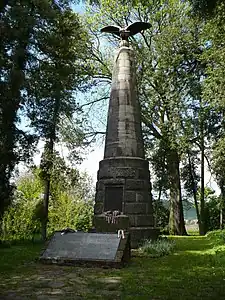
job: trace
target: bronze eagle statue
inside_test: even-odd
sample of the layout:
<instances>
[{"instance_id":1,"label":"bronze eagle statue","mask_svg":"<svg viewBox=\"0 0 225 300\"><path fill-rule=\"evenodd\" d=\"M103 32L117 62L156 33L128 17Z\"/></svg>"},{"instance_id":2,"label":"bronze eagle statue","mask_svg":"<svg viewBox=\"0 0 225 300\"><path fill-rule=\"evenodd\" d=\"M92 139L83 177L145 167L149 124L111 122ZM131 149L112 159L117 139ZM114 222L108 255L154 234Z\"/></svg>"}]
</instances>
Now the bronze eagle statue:
<instances>
[{"instance_id":1,"label":"bronze eagle statue","mask_svg":"<svg viewBox=\"0 0 225 300\"><path fill-rule=\"evenodd\" d=\"M129 37L134 35L142 31L150 28L151 26L151 24L147 22L135 22L123 28L122 27L111 25L113 26L107 26L101 29L101 32L111 33L121 37L122 40L128 40Z\"/></svg>"}]
</instances>

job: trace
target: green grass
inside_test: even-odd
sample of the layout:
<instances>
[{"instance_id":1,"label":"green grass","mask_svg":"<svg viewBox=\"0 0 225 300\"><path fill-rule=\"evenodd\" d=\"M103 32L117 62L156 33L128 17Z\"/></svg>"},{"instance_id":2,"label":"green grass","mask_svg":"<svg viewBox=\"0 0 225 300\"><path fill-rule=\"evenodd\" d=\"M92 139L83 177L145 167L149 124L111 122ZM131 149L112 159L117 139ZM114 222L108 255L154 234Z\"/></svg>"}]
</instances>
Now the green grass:
<instances>
[{"instance_id":1,"label":"green grass","mask_svg":"<svg viewBox=\"0 0 225 300\"><path fill-rule=\"evenodd\" d=\"M188 235L194 236L198 236L199 235L199 231L197 230L189 230L187 231Z\"/></svg>"},{"instance_id":2,"label":"green grass","mask_svg":"<svg viewBox=\"0 0 225 300\"><path fill-rule=\"evenodd\" d=\"M35 260L38 256L39 252L43 246L40 244L35 244L27 243L24 245L17 245L9 247L4 248L0 248L0 274L2 273L6 274L20 270L25 264L30 263Z\"/></svg>"},{"instance_id":3,"label":"green grass","mask_svg":"<svg viewBox=\"0 0 225 300\"><path fill-rule=\"evenodd\" d=\"M164 237L154 241L150 240L146 240L143 244L139 249L139 251L141 254L145 254L149 256L150 257L159 257L171 254L173 251L175 247L175 242L170 240Z\"/></svg>"},{"instance_id":4,"label":"green grass","mask_svg":"<svg viewBox=\"0 0 225 300\"><path fill-rule=\"evenodd\" d=\"M202 300L225 299L225 243L223 239L223 233L217 232L204 237L197 236L177 237L170 237L170 239L176 243L175 250L172 254L158 258L140 257L133 257L129 265L122 269L110 269L70 267L40 265L34 261L41 251L41 245L19 245L0 249L0 299L13 299L38 299L38 295L46 296L46 299L111 299L134 300L138 299L142 300L154 300L158 299L167 300Z\"/></svg>"}]
</instances>

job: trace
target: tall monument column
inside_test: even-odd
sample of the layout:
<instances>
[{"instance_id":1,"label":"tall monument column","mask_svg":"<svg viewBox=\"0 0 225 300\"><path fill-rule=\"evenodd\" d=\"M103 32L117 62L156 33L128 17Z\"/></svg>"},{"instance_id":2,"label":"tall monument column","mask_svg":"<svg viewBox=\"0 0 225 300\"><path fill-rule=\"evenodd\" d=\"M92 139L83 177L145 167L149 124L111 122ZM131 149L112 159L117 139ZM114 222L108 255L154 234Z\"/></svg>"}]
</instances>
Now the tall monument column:
<instances>
[{"instance_id":1,"label":"tall monument column","mask_svg":"<svg viewBox=\"0 0 225 300\"><path fill-rule=\"evenodd\" d=\"M141 30L149 28L149 23L137 22L124 29L112 26L105 27L102 31L116 34L121 36L120 46L115 56L109 105L105 145L104 158L99 164L99 169L97 178L94 214L99 215L106 211L112 211L117 210L122 212L129 217L131 240L132 247L136 247L144 239L154 238L158 232L154 227L150 182L149 165L144 156L144 146L141 126L140 107L136 91L136 85L134 55L132 48L129 46L128 37L139 32L141 26L145 26ZM139 28L135 30L135 25Z\"/></svg>"}]
</instances>

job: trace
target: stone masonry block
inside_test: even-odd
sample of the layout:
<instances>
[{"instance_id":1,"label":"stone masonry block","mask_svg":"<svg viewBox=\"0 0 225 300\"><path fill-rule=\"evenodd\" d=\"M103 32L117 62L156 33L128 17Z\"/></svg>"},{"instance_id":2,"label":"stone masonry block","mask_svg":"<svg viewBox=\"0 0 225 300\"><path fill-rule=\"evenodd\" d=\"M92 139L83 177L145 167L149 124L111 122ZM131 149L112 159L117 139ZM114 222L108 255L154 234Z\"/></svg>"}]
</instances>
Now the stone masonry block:
<instances>
[{"instance_id":1,"label":"stone masonry block","mask_svg":"<svg viewBox=\"0 0 225 300\"><path fill-rule=\"evenodd\" d=\"M145 180L149 178L150 177L149 172L149 170L145 168L146 169L142 168L140 168L137 170L138 174L138 179L144 179Z\"/></svg>"},{"instance_id":2,"label":"stone masonry block","mask_svg":"<svg viewBox=\"0 0 225 300\"><path fill-rule=\"evenodd\" d=\"M136 191L125 191L124 200L125 203L132 203L136 202Z\"/></svg>"},{"instance_id":3,"label":"stone masonry block","mask_svg":"<svg viewBox=\"0 0 225 300\"><path fill-rule=\"evenodd\" d=\"M126 190L146 190L148 187L147 181L143 180L127 179L126 182Z\"/></svg>"},{"instance_id":4,"label":"stone masonry block","mask_svg":"<svg viewBox=\"0 0 225 300\"><path fill-rule=\"evenodd\" d=\"M104 191L98 190L96 193L95 198L95 202L100 202L104 203L104 198L105 194Z\"/></svg>"},{"instance_id":5,"label":"stone masonry block","mask_svg":"<svg viewBox=\"0 0 225 300\"><path fill-rule=\"evenodd\" d=\"M136 191L136 202L147 202L148 200L149 199L145 199L149 197L145 194L147 193L145 192L138 191L137 193Z\"/></svg>"},{"instance_id":6,"label":"stone masonry block","mask_svg":"<svg viewBox=\"0 0 225 300\"><path fill-rule=\"evenodd\" d=\"M124 185L125 183L125 179L121 178L108 178L106 179L102 179L101 182L103 186L118 185Z\"/></svg>"},{"instance_id":7,"label":"stone masonry block","mask_svg":"<svg viewBox=\"0 0 225 300\"><path fill-rule=\"evenodd\" d=\"M96 191L100 191L104 189L104 183L100 180L98 180L96 184Z\"/></svg>"},{"instance_id":8,"label":"stone masonry block","mask_svg":"<svg viewBox=\"0 0 225 300\"><path fill-rule=\"evenodd\" d=\"M136 191L126 190L125 193L124 198L124 202L127 203L148 203L150 201L150 197L147 191Z\"/></svg>"},{"instance_id":9,"label":"stone masonry block","mask_svg":"<svg viewBox=\"0 0 225 300\"><path fill-rule=\"evenodd\" d=\"M130 214L129 216L130 222L130 226L139 227L153 226L154 224L153 220L153 216L151 215L145 215L147 214L141 215L134 215Z\"/></svg>"},{"instance_id":10,"label":"stone masonry block","mask_svg":"<svg viewBox=\"0 0 225 300\"><path fill-rule=\"evenodd\" d=\"M108 178L136 178L137 176L137 171L135 168L123 167L110 167L106 168L101 168L99 172L99 179Z\"/></svg>"},{"instance_id":11,"label":"stone masonry block","mask_svg":"<svg viewBox=\"0 0 225 300\"><path fill-rule=\"evenodd\" d=\"M147 203L125 203L125 214L146 214L147 208Z\"/></svg>"},{"instance_id":12,"label":"stone masonry block","mask_svg":"<svg viewBox=\"0 0 225 300\"><path fill-rule=\"evenodd\" d=\"M146 213L149 214L153 214L153 207L151 202L150 201L147 205L147 208Z\"/></svg>"},{"instance_id":13,"label":"stone masonry block","mask_svg":"<svg viewBox=\"0 0 225 300\"><path fill-rule=\"evenodd\" d=\"M131 248L136 248L141 245L142 241L147 240L145 239L150 239L154 240L157 239L160 233L159 229L155 228L148 226L150 227L132 227L129 229L131 236Z\"/></svg>"},{"instance_id":14,"label":"stone masonry block","mask_svg":"<svg viewBox=\"0 0 225 300\"><path fill-rule=\"evenodd\" d=\"M97 202L96 204L95 202L94 209L94 214L101 214L103 211L103 203L99 202Z\"/></svg>"},{"instance_id":15,"label":"stone masonry block","mask_svg":"<svg viewBox=\"0 0 225 300\"><path fill-rule=\"evenodd\" d=\"M93 221L95 227L98 232L116 232L120 229L127 230L129 229L130 223L129 217L125 215L117 216L115 221L117 222L113 223L108 223L104 214L99 214L101 215L95 215Z\"/></svg>"},{"instance_id":16,"label":"stone masonry block","mask_svg":"<svg viewBox=\"0 0 225 300\"><path fill-rule=\"evenodd\" d=\"M113 158L106 158L99 162L99 169L103 168L114 167L131 167L136 169L140 169L138 168L149 170L149 162L141 158L127 157L115 157Z\"/></svg>"}]
</instances>

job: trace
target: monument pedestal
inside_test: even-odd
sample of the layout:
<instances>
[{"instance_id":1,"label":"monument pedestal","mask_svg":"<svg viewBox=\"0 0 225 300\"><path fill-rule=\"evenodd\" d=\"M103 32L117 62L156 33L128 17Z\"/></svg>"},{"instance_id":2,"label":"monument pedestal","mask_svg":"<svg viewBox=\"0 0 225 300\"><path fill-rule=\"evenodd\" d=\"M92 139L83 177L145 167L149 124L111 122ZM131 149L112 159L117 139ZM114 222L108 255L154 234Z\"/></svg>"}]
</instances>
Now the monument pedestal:
<instances>
[{"instance_id":1,"label":"monument pedestal","mask_svg":"<svg viewBox=\"0 0 225 300\"><path fill-rule=\"evenodd\" d=\"M129 231L131 234L131 247L136 248L141 241L145 239L154 239L158 236L159 232L158 230L154 228L153 214L151 194L150 179L148 161L137 157L115 157L113 158L109 158L102 160L99 164L98 179L96 187L95 207L94 210L95 214L94 221L98 215L99 215L106 211L113 211L117 210L120 211L129 218ZM103 225L95 227L99 232ZM125 229L121 223L119 230L120 229ZM103 231L109 231L105 229Z\"/></svg>"},{"instance_id":2,"label":"monument pedestal","mask_svg":"<svg viewBox=\"0 0 225 300\"><path fill-rule=\"evenodd\" d=\"M131 227L129 230L131 237L131 248L133 248L134 249L139 247L142 241L151 239L152 240L156 240L158 237L160 233L160 231L158 228L152 227Z\"/></svg>"}]
</instances>

